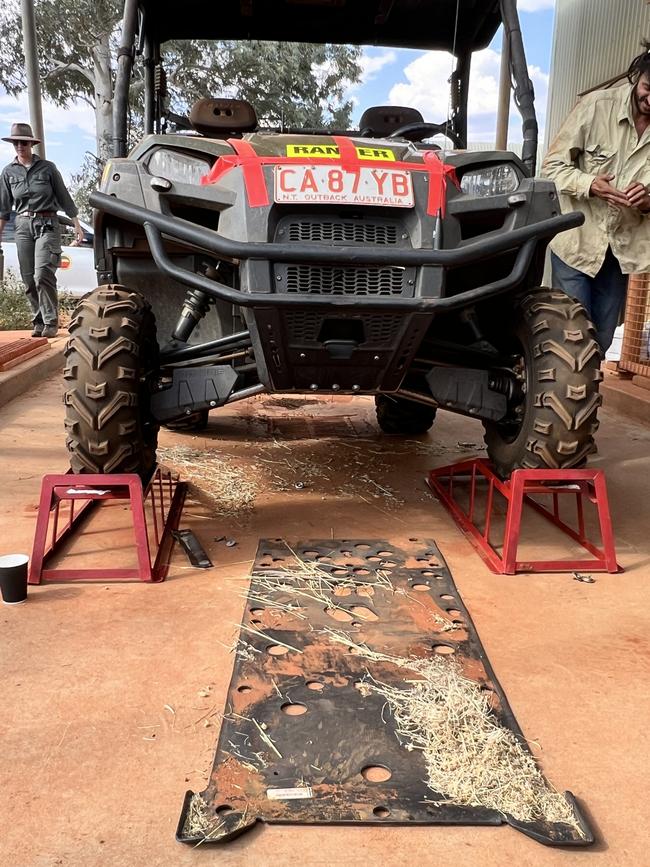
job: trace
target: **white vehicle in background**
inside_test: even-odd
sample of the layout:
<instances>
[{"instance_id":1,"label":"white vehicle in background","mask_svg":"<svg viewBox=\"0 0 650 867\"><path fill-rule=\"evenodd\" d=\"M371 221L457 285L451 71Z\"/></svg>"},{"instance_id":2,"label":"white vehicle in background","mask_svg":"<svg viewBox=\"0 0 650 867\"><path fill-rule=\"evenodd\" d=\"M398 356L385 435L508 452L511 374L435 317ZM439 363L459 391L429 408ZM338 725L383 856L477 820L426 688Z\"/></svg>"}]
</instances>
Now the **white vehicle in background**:
<instances>
[{"instance_id":1,"label":"white vehicle in background","mask_svg":"<svg viewBox=\"0 0 650 867\"><path fill-rule=\"evenodd\" d=\"M93 250L93 228L80 220L84 233L84 239L80 246L73 246L74 232L72 221L67 215L59 214L62 249L61 264L57 272L57 284L59 291L81 296L95 288L97 284ZM3 230L2 247L4 254L4 275L0 274L0 279L11 272L20 281L20 271L15 240L15 211Z\"/></svg>"}]
</instances>

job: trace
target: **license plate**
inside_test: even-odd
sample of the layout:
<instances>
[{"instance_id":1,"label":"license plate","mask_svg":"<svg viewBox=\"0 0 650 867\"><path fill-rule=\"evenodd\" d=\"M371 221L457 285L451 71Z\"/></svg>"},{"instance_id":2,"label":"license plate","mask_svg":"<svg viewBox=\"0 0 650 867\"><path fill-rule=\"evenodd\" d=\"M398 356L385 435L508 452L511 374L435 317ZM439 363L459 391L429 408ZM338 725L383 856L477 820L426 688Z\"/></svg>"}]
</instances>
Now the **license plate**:
<instances>
[{"instance_id":1,"label":"license plate","mask_svg":"<svg viewBox=\"0 0 650 867\"><path fill-rule=\"evenodd\" d=\"M410 208L414 205L413 187L411 173L406 171L361 166L354 170L322 165L299 165L291 164L274 166L274 199L276 203L338 203L356 205L371 205Z\"/></svg>"}]
</instances>

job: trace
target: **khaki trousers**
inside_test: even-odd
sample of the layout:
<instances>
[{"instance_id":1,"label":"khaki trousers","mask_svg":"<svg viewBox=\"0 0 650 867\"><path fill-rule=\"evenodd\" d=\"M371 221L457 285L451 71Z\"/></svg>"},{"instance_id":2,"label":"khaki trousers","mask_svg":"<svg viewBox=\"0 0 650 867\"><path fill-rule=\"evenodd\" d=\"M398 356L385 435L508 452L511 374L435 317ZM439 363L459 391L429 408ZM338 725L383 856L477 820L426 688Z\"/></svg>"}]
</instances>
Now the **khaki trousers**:
<instances>
[{"instance_id":1,"label":"khaki trousers","mask_svg":"<svg viewBox=\"0 0 650 867\"><path fill-rule=\"evenodd\" d=\"M58 325L58 304L56 270L60 265L61 245L59 221L57 217L30 217L18 215L16 219L15 238L22 280L25 286L26 294L32 310L32 317L34 326L42 327Z\"/></svg>"}]
</instances>

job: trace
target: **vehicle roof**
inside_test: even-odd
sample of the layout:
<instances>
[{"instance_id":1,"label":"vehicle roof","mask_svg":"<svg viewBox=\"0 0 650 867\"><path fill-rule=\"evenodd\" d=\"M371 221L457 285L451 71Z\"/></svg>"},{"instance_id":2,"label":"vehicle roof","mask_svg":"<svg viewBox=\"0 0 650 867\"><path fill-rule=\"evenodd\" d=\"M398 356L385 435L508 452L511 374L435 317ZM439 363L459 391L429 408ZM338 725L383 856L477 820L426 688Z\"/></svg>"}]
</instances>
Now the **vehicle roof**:
<instances>
[{"instance_id":1,"label":"vehicle roof","mask_svg":"<svg viewBox=\"0 0 650 867\"><path fill-rule=\"evenodd\" d=\"M145 14L145 29L155 42L164 42L170 39L199 39L288 41L390 46L434 50L455 50L456 56L488 46L501 22L499 0L218 0L185 0L180 10L177 0L140 0L139 6Z\"/></svg>"}]
</instances>

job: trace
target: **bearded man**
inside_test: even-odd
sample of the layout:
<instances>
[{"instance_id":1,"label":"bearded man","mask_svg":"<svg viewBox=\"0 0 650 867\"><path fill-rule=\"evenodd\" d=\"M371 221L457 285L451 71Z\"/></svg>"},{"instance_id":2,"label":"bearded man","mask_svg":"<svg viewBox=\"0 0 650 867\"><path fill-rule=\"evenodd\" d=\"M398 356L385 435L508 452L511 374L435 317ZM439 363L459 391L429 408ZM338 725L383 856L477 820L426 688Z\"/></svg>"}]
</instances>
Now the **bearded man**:
<instances>
[{"instance_id":1,"label":"bearded man","mask_svg":"<svg viewBox=\"0 0 650 867\"><path fill-rule=\"evenodd\" d=\"M556 182L563 212L578 211L585 215L583 226L556 235L551 244L552 284L583 304L595 326L597 338L603 353L609 348L625 301L629 273L650 271L650 195L647 188L650 183L650 42L644 42L645 50L631 62L625 84L587 93L568 116L545 157L540 174Z\"/></svg>"}]
</instances>

